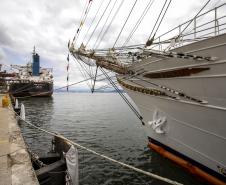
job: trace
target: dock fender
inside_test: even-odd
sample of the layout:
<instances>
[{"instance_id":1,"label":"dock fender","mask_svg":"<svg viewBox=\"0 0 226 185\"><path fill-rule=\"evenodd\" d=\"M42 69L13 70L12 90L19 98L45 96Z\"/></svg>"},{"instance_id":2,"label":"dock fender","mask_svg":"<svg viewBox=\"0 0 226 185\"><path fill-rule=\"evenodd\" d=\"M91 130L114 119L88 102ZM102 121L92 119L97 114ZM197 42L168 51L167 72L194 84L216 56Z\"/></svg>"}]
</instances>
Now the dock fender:
<instances>
[{"instance_id":1,"label":"dock fender","mask_svg":"<svg viewBox=\"0 0 226 185\"><path fill-rule=\"evenodd\" d=\"M72 145L66 154L66 159L67 169L68 171L73 185L78 185L79 183L78 166L78 152L77 148L76 148Z\"/></svg>"}]
</instances>

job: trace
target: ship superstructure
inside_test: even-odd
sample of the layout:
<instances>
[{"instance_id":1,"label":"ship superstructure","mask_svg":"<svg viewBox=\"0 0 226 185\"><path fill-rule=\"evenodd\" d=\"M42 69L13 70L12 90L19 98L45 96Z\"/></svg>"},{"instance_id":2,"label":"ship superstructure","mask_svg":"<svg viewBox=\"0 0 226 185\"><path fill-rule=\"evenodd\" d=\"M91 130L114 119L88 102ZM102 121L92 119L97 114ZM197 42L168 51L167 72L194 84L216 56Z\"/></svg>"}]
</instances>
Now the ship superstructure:
<instances>
[{"instance_id":1,"label":"ship superstructure","mask_svg":"<svg viewBox=\"0 0 226 185\"><path fill-rule=\"evenodd\" d=\"M11 65L11 67L18 70L19 71L16 75L16 76L10 79L8 83L9 83L9 93L16 97L33 96L51 96L53 92L53 80L52 69L50 68L41 68L40 65L39 56L35 51L35 47L34 50L32 54L32 58L33 62L31 63L27 63L27 65L23 66L15 65Z\"/></svg>"}]
</instances>

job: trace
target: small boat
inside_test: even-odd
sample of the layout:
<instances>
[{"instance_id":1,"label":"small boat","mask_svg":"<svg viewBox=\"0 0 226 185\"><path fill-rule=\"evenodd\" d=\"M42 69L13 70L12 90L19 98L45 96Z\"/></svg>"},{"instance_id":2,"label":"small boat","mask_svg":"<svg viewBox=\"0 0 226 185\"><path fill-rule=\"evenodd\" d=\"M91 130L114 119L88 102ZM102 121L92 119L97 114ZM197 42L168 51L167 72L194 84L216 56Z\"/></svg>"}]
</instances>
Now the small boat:
<instances>
[{"instance_id":1,"label":"small boat","mask_svg":"<svg viewBox=\"0 0 226 185\"><path fill-rule=\"evenodd\" d=\"M46 154L39 156L31 151L29 151L32 160L32 164L35 171L37 177L39 181L40 185L48 185L52 184L57 185L77 185L78 183L78 168L77 170L78 165L77 154L77 150L71 144L59 137L54 136L53 140L52 141L52 146L51 151ZM74 167L73 175L70 175L71 169L72 166ZM73 159L69 159L70 163L71 164L67 164L68 158L68 157L72 157ZM72 151L71 153L72 150L76 151L74 154ZM68 166L70 166L70 168L68 171ZM75 156L70 155L73 153L74 155ZM73 161L75 165L72 165ZM68 152L70 153L68 156Z\"/></svg>"}]
</instances>

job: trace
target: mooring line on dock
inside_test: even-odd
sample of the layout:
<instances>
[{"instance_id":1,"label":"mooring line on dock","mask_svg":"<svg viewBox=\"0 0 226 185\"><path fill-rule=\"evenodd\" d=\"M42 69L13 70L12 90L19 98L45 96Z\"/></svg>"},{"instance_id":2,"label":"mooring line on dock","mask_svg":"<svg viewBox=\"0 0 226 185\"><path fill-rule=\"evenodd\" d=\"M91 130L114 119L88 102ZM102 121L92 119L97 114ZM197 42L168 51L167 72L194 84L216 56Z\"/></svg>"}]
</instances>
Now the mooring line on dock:
<instances>
[{"instance_id":1,"label":"mooring line on dock","mask_svg":"<svg viewBox=\"0 0 226 185\"><path fill-rule=\"evenodd\" d=\"M17 152L21 150L26 150L28 148L24 147L26 148L20 148L11 152L10 152L0 155L0 158L3 157L10 155Z\"/></svg>"},{"instance_id":2,"label":"mooring line on dock","mask_svg":"<svg viewBox=\"0 0 226 185\"><path fill-rule=\"evenodd\" d=\"M88 148L77 143L67 138L60 134L55 132L49 131L45 129L38 127L31 123L23 119L22 118L20 115L16 113L13 109L9 108L9 110L15 113L19 118L19 119L23 121L34 128L38 129L38 130L46 133L50 135L58 137L68 142L73 145L78 147L79 148L83 149L100 157L112 162L120 165L127 168L142 174L161 181L174 185L183 185L183 184L173 180L160 176L150 172L146 171L143 170L127 164L116 160L107 156L106 156Z\"/></svg>"}]
</instances>

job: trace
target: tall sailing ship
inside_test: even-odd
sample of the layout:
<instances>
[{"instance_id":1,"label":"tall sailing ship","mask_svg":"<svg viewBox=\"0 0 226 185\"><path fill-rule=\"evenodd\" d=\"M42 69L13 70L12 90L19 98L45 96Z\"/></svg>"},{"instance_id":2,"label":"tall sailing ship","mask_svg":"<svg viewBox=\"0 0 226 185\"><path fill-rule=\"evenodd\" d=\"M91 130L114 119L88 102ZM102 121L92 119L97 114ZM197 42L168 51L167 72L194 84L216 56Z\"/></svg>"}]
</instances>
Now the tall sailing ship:
<instances>
[{"instance_id":1,"label":"tall sailing ship","mask_svg":"<svg viewBox=\"0 0 226 185\"><path fill-rule=\"evenodd\" d=\"M40 96L44 97L45 96L50 97L53 93L53 80L52 69L50 68L41 68L40 65L39 56L36 52L34 47L34 49L32 55L32 63L27 63L27 65L23 66L15 65L11 65L11 67L18 70L19 72L14 74L14 76L9 80L8 81L9 88L9 92L12 96L17 97L25 97L30 96L35 97Z\"/></svg>"},{"instance_id":2,"label":"tall sailing ship","mask_svg":"<svg viewBox=\"0 0 226 185\"><path fill-rule=\"evenodd\" d=\"M150 147L164 156L172 160L186 169L195 175L202 177L212 184L226 184L226 87L225 83L226 79L226 26L226 11L222 11L226 9L226 3L201 14L197 14L194 18L180 25L158 37L152 37L145 45L126 46L117 48L89 50L83 44L78 48L75 47L75 41L68 44L71 55L89 65L95 62L98 68L113 71L117 74L117 81L125 91L133 100L139 109L143 126L147 134ZM191 23L195 26L188 32L184 31ZM203 20L198 25L197 20ZM217 15L220 11L224 14ZM213 15L213 19L207 19Z\"/></svg>"}]
</instances>

